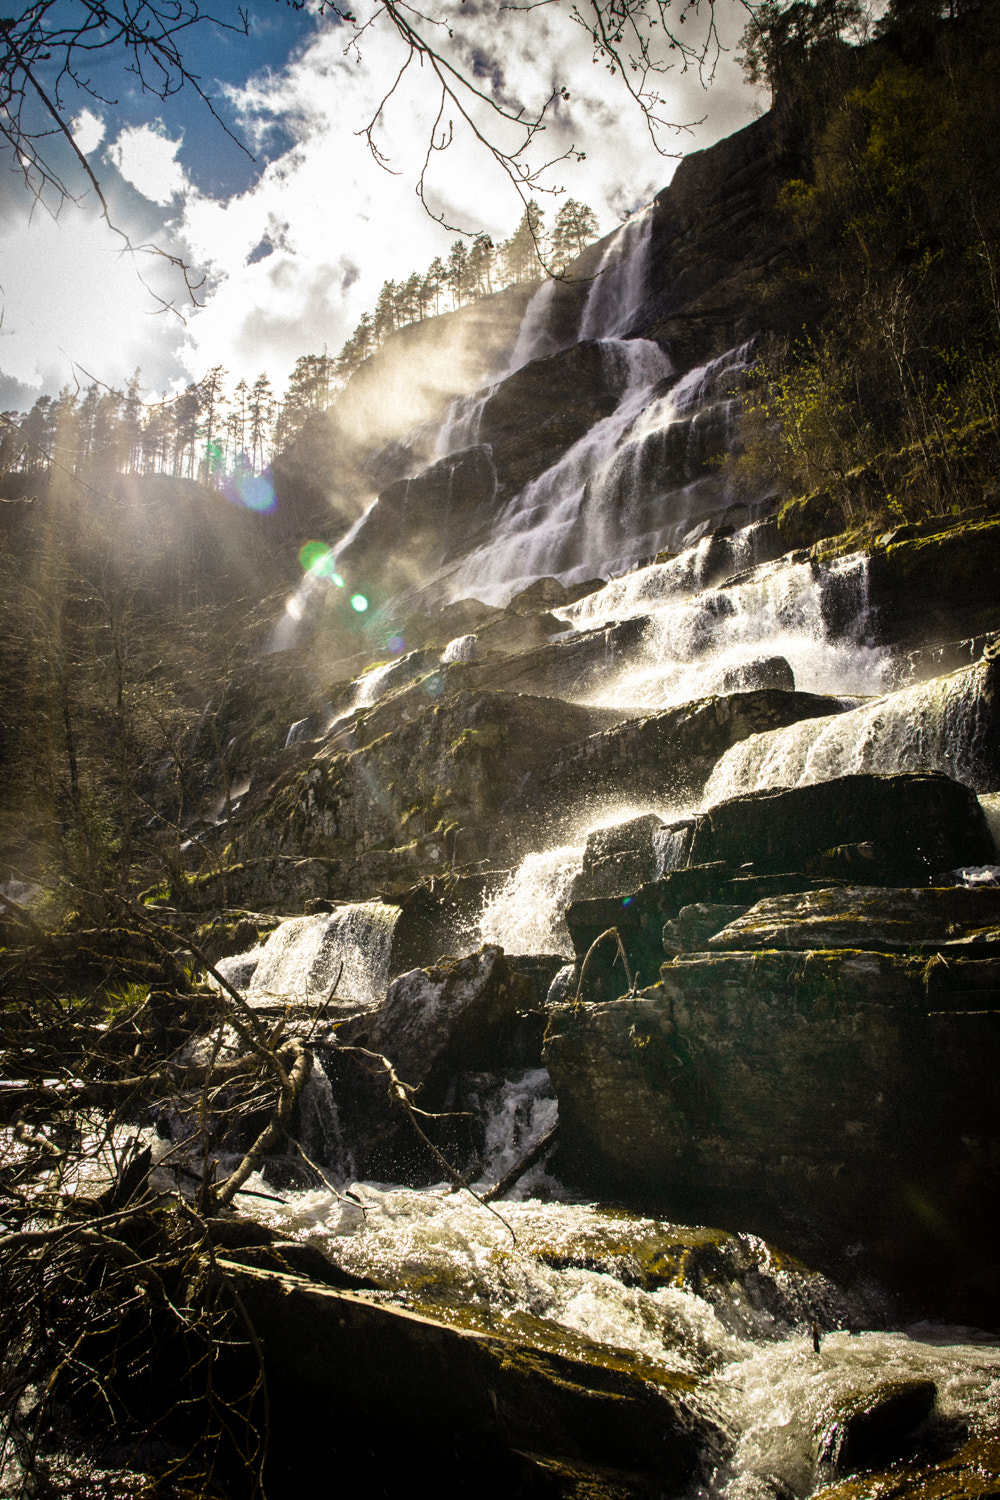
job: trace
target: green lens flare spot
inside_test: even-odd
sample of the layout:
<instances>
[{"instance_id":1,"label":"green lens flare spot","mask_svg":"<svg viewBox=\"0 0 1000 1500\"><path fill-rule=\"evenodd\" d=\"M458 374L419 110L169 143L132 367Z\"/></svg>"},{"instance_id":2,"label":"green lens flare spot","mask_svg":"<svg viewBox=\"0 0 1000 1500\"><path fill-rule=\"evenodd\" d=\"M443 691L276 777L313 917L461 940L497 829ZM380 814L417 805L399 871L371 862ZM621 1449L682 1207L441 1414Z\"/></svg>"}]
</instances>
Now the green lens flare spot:
<instances>
[{"instance_id":1,"label":"green lens flare spot","mask_svg":"<svg viewBox=\"0 0 1000 1500\"><path fill-rule=\"evenodd\" d=\"M317 541L306 542L299 552L299 561L303 571L316 573L320 571L325 561L331 557L330 550L324 543Z\"/></svg>"},{"instance_id":2,"label":"green lens flare spot","mask_svg":"<svg viewBox=\"0 0 1000 1500\"><path fill-rule=\"evenodd\" d=\"M369 606L367 598L363 595L359 593L353 595L350 600L351 606L356 612L361 613L366 612Z\"/></svg>"}]
</instances>

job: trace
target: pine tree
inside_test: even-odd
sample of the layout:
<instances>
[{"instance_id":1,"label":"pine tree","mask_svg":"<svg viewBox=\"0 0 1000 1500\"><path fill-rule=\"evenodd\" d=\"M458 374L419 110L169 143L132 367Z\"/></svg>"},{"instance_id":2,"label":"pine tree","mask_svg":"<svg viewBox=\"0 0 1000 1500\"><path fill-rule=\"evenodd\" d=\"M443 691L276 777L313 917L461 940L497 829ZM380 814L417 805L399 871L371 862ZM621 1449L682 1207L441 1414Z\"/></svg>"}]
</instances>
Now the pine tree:
<instances>
[{"instance_id":1,"label":"pine tree","mask_svg":"<svg viewBox=\"0 0 1000 1500\"><path fill-rule=\"evenodd\" d=\"M550 244L550 252L554 265L561 269L578 256L588 244L592 242L598 233L598 221L595 213L588 205L568 198L561 207L554 223Z\"/></svg>"},{"instance_id":2,"label":"pine tree","mask_svg":"<svg viewBox=\"0 0 1000 1500\"><path fill-rule=\"evenodd\" d=\"M512 236L500 249L507 282L518 282L536 277L539 273L539 262L544 232L542 222L544 213L534 198L528 203L519 225Z\"/></svg>"},{"instance_id":3,"label":"pine tree","mask_svg":"<svg viewBox=\"0 0 1000 1500\"><path fill-rule=\"evenodd\" d=\"M463 240L456 240L451 247L446 269L446 283L451 294L453 307L457 309L461 306L468 294L470 278L469 271L469 254Z\"/></svg>"},{"instance_id":4,"label":"pine tree","mask_svg":"<svg viewBox=\"0 0 1000 1500\"><path fill-rule=\"evenodd\" d=\"M222 409L227 403L223 393L225 379L228 373L220 364L209 370L198 386L200 406L203 417L201 432L205 444L203 464L199 466L207 480L224 468L224 450L218 439Z\"/></svg>"},{"instance_id":5,"label":"pine tree","mask_svg":"<svg viewBox=\"0 0 1000 1500\"><path fill-rule=\"evenodd\" d=\"M484 232L480 232L475 238L469 252L468 267L471 291L475 295L489 295L492 291L492 274L495 251L492 239Z\"/></svg>"},{"instance_id":6,"label":"pine tree","mask_svg":"<svg viewBox=\"0 0 1000 1500\"><path fill-rule=\"evenodd\" d=\"M428 269L425 284L429 304L433 300L435 314L440 313L440 298L446 284L446 269L440 257L435 257Z\"/></svg>"},{"instance_id":7,"label":"pine tree","mask_svg":"<svg viewBox=\"0 0 1000 1500\"><path fill-rule=\"evenodd\" d=\"M373 320L373 331L376 342L381 343L396 326L396 308L397 286L393 280L387 280L383 285L377 302Z\"/></svg>"},{"instance_id":8,"label":"pine tree","mask_svg":"<svg viewBox=\"0 0 1000 1500\"><path fill-rule=\"evenodd\" d=\"M272 388L266 374L262 372L250 390L247 402L248 433L251 455L251 470L257 472L259 455L260 467L264 468L264 453L274 414L275 405Z\"/></svg>"}]
</instances>

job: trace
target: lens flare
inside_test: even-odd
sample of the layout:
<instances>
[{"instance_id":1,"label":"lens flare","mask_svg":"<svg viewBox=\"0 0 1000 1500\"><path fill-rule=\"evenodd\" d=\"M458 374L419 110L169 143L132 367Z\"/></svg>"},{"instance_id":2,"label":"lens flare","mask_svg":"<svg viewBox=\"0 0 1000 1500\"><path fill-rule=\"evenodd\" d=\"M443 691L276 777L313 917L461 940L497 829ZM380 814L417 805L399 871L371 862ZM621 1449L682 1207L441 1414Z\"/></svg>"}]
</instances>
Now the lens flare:
<instances>
[{"instance_id":1,"label":"lens flare","mask_svg":"<svg viewBox=\"0 0 1000 1500\"><path fill-rule=\"evenodd\" d=\"M336 571L334 554L326 544L316 541L305 543L299 554L300 565L306 573L314 577L327 579L339 587L344 587L344 580Z\"/></svg>"},{"instance_id":2,"label":"lens flare","mask_svg":"<svg viewBox=\"0 0 1000 1500\"><path fill-rule=\"evenodd\" d=\"M405 649L405 640L401 635L395 634L389 637L386 644L389 651L395 654L401 654Z\"/></svg>"},{"instance_id":3,"label":"lens flare","mask_svg":"<svg viewBox=\"0 0 1000 1500\"><path fill-rule=\"evenodd\" d=\"M278 507L278 501L271 483L264 475L240 475L230 480L222 490L227 499L259 514L272 514Z\"/></svg>"},{"instance_id":4,"label":"lens flare","mask_svg":"<svg viewBox=\"0 0 1000 1500\"><path fill-rule=\"evenodd\" d=\"M367 599L364 595L357 593L352 596L350 602L352 607L356 612L361 613L367 611L369 604Z\"/></svg>"}]
</instances>

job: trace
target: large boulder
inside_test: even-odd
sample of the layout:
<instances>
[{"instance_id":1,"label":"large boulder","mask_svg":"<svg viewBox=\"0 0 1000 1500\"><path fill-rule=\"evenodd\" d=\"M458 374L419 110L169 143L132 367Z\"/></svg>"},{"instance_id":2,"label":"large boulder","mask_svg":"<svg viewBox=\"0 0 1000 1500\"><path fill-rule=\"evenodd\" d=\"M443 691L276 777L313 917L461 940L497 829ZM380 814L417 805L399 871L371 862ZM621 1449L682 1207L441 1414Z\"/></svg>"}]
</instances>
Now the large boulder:
<instances>
[{"instance_id":1,"label":"large boulder","mask_svg":"<svg viewBox=\"0 0 1000 1500\"><path fill-rule=\"evenodd\" d=\"M779 788L740 795L712 807L697 820L688 857L693 865L722 859L735 866L750 864L758 874L803 869L807 860L831 848L868 841L891 853L900 885L909 879L924 884L940 871L992 862L994 846L977 798L967 787L938 773L897 775L855 775L793 788Z\"/></svg>"},{"instance_id":2,"label":"large boulder","mask_svg":"<svg viewBox=\"0 0 1000 1500\"><path fill-rule=\"evenodd\" d=\"M941 949L1000 943L1000 887L905 889L849 886L766 898L706 935L705 947L712 950L735 951L770 949L910 949L923 946Z\"/></svg>"},{"instance_id":3,"label":"large boulder","mask_svg":"<svg viewBox=\"0 0 1000 1500\"><path fill-rule=\"evenodd\" d=\"M681 956L661 969L661 982L639 995L606 1003L555 1006L543 1054L559 1100L562 1173L579 1189L770 1236L827 1263L851 1245L854 1267L888 1276L929 1309L982 1319L999 1317L1000 1143L994 1101L1000 1057L1000 959L949 957L946 963L874 952L760 952Z\"/></svg>"},{"instance_id":4,"label":"large boulder","mask_svg":"<svg viewBox=\"0 0 1000 1500\"><path fill-rule=\"evenodd\" d=\"M656 878L663 858L662 839L667 825L655 814L650 813L588 833L580 871L571 888L571 901L593 898L624 896Z\"/></svg>"},{"instance_id":5,"label":"large boulder","mask_svg":"<svg viewBox=\"0 0 1000 1500\"><path fill-rule=\"evenodd\" d=\"M683 802L700 793L714 765L727 749L751 736L840 710L840 701L816 694L767 689L725 696L712 696L627 720L564 749L533 774L527 791L555 813L561 807L576 806L582 797L592 803L646 798L661 804L675 800Z\"/></svg>"},{"instance_id":6,"label":"large boulder","mask_svg":"<svg viewBox=\"0 0 1000 1500\"><path fill-rule=\"evenodd\" d=\"M898 1379L846 1392L839 1396L832 1410L825 1413L817 1424L817 1462L820 1474L825 1470L843 1474L863 1469L870 1470L896 1456L912 1439L914 1433L934 1411L937 1395L935 1383L928 1379Z\"/></svg>"},{"instance_id":7,"label":"large boulder","mask_svg":"<svg viewBox=\"0 0 1000 1500\"><path fill-rule=\"evenodd\" d=\"M889 1500L946 1500L979 1500L1000 1494L1000 1428L993 1424L962 1443L956 1451L926 1459L922 1455L908 1462L843 1479L814 1492L814 1500L872 1500L873 1495Z\"/></svg>"},{"instance_id":8,"label":"large boulder","mask_svg":"<svg viewBox=\"0 0 1000 1500\"><path fill-rule=\"evenodd\" d=\"M317 1285L296 1277L224 1262L258 1339L268 1383L273 1474L283 1494L328 1488L331 1464L349 1471L361 1453L370 1457L380 1490L398 1495L409 1489L460 1495L488 1496L570 1494L681 1494L691 1477L700 1451L722 1440L716 1428L693 1409L690 1377L671 1374L618 1350L611 1359L606 1348L577 1335L570 1350L548 1350L527 1339L459 1327L356 1292ZM260 1378L255 1361L248 1366L248 1380ZM553 1480L553 1473L570 1477L567 1486Z\"/></svg>"},{"instance_id":9,"label":"large boulder","mask_svg":"<svg viewBox=\"0 0 1000 1500\"><path fill-rule=\"evenodd\" d=\"M453 1072L471 1069L496 1070L512 1061L504 1044L504 1033L516 1029L517 1012L534 999L526 983L507 965L501 947L485 944L479 952L400 975L389 987L383 1003L367 1029L367 1045L390 1059L400 1077L409 1085L420 1086L424 1098L438 1098Z\"/></svg>"}]
</instances>

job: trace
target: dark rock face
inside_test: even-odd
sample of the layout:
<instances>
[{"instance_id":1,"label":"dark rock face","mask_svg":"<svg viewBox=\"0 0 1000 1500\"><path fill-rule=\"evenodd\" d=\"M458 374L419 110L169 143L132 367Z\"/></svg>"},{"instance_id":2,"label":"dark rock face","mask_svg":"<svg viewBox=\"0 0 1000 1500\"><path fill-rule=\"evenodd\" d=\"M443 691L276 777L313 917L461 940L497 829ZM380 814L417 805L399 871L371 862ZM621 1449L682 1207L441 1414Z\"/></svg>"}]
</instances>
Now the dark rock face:
<instances>
[{"instance_id":1,"label":"dark rock face","mask_svg":"<svg viewBox=\"0 0 1000 1500\"><path fill-rule=\"evenodd\" d=\"M623 669L639 653L648 623L646 617L634 617L614 624L579 633L565 640L554 640L523 650L516 658L503 662L482 662L464 672L466 685L498 691L523 691L543 696L575 698L595 689L607 671ZM482 632L484 647L490 646L494 631L490 628ZM630 717L629 710L622 709L620 717ZM554 629L562 629L562 622L555 621Z\"/></svg>"},{"instance_id":2,"label":"dark rock face","mask_svg":"<svg viewBox=\"0 0 1000 1500\"><path fill-rule=\"evenodd\" d=\"M712 938L721 931L731 931L730 924L734 924L744 913L745 908L735 905L712 903L694 903L681 908L677 917L663 924L662 941L665 952L671 956L678 953L693 952L712 946Z\"/></svg>"},{"instance_id":3,"label":"dark rock face","mask_svg":"<svg viewBox=\"0 0 1000 1500\"><path fill-rule=\"evenodd\" d=\"M937 950L1000 943L1000 888L892 889L850 886L764 899L705 936L707 949L735 951L770 949L909 949L924 946Z\"/></svg>"},{"instance_id":4,"label":"dark rock face","mask_svg":"<svg viewBox=\"0 0 1000 1500\"><path fill-rule=\"evenodd\" d=\"M625 1356L609 1361L606 1349L576 1338L572 1355L539 1349L526 1339L464 1330L364 1296L245 1266L228 1267L261 1340L271 1399L271 1428L277 1450L287 1456L281 1479L295 1491L309 1489L328 1478L330 1464L355 1464L359 1451L377 1453L380 1483L394 1494L425 1485L432 1493L468 1493L469 1474L476 1476L476 1492L488 1496L550 1494L553 1472L571 1481L600 1479L601 1493L680 1493L693 1472L699 1450L712 1442L716 1430L691 1410L687 1378L650 1378L649 1368ZM391 1414L395 1441L385 1442L386 1414Z\"/></svg>"},{"instance_id":5,"label":"dark rock face","mask_svg":"<svg viewBox=\"0 0 1000 1500\"><path fill-rule=\"evenodd\" d=\"M476 635L476 656L501 655L516 655L546 646L550 636L564 629L563 623L548 612L520 614L509 612L484 626Z\"/></svg>"},{"instance_id":6,"label":"dark rock face","mask_svg":"<svg viewBox=\"0 0 1000 1500\"><path fill-rule=\"evenodd\" d=\"M680 163L669 186L656 196L651 258L654 265L670 265L670 277L651 287L648 300L637 320L636 331L663 340L686 366L701 363L755 335L765 322L758 301L761 286L780 267L789 252L785 234L772 208L784 174L795 168L778 139L772 117L765 116L705 151L690 153Z\"/></svg>"},{"instance_id":7,"label":"dark rock face","mask_svg":"<svg viewBox=\"0 0 1000 1500\"><path fill-rule=\"evenodd\" d=\"M416 840L404 883L413 884L415 868L429 873L447 863L466 863L489 852L496 858L517 848L535 831L499 814L520 796L531 769L619 716L612 711L519 694L458 692L434 707L434 681L414 687L412 700L397 698L373 711L374 730L363 720L354 730L356 750L331 748L268 800L265 815L254 825L253 836L274 852L339 859L346 863L385 851L404 851Z\"/></svg>"},{"instance_id":8,"label":"dark rock face","mask_svg":"<svg viewBox=\"0 0 1000 1500\"><path fill-rule=\"evenodd\" d=\"M882 1273L954 1310L982 1299L996 1317L997 1152L1000 1148L993 1102L1000 1047L997 1025L998 960L963 958L928 967L927 961L866 952L829 953L761 952L682 957L663 967L661 982L637 998L554 1008L544 1053L559 1099L563 1171L584 1191L630 1196L702 1222L723 1222L789 1241L814 1254L835 1235L865 1243ZM964 1224L960 1248L932 1226L948 1221Z\"/></svg>"},{"instance_id":9,"label":"dark rock face","mask_svg":"<svg viewBox=\"0 0 1000 1500\"><path fill-rule=\"evenodd\" d=\"M1000 610L994 585L1000 563L1000 522L992 520L965 526L943 534L894 540L872 552L869 568L869 587L874 606L876 639L890 643L905 642L909 647L957 640L958 636L977 637L1000 629Z\"/></svg>"},{"instance_id":10,"label":"dark rock face","mask_svg":"<svg viewBox=\"0 0 1000 1500\"><path fill-rule=\"evenodd\" d=\"M669 827L641 819L596 833L565 917L579 961L600 934L615 926L621 936L632 972L650 982L666 954L696 950L700 943L712 948L887 946L894 925L902 944L959 940L992 941L994 911L1000 911L992 891L841 891L828 889L835 870L879 869L888 885L928 884L943 868L987 863L994 845L977 799L967 788L938 774L891 777L857 776L801 788L780 789L733 799ZM592 965L585 989L589 999L613 999L627 988L610 947ZM650 882L628 885L627 874L648 869L655 860L654 842L673 836L684 844L683 865ZM823 849L827 840L844 829L872 828L884 854L854 857L860 845ZM733 935L732 943L718 936L724 928Z\"/></svg>"},{"instance_id":11,"label":"dark rock face","mask_svg":"<svg viewBox=\"0 0 1000 1500\"><path fill-rule=\"evenodd\" d=\"M371 1047L387 1056L408 1084L423 1086L428 1097L436 1094L431 1082L435 1076L473 1068L501 1068L507 1061L501 1039L505 1030L512 1027L517 1009L529 999L526 986L510 973L501 948L487 944L477 953L427 969L417 969L400 976L389 987L385 1000L367 1030Z\"/></svg>"},{"instance_id":12,"label":"dark rock face","mask_svg":"<svg viewBox=\"0 0 1000 1500\"><path fill-rule=\"evenodd\" d=\"M858 775L795 788L755 792L715 805L699 819L692 841L689 860L694 865L722 859L736 866L749 861L757 874L802 869L806 860L836 846L868 840L893 853L899 885L912 878L924 884L939 871L991 862L994 856L993 843L975 795L961 784L939 774L895 776Z\"/></svg>"},{"instance_id":13,"label":"dark rock face","mask_svg":"<svg viewBox=\"0 0 1000 1500\"><path fill-rule=\"evenodd\" d=\"M557 461L597 421L614 411L623 389L623 368L609 356L598 341L579 342L552 356L532 361L503 380L484 405L480 425L480 439L491 447L499 485L502 491L514 491Z\"/></svg>"},{"instance_id":14,"label":"dark rock face","mask_svg":"<svg viewBox=\"0 0 1000 1500\"><path fill-rule=\"evenodd\" d=\"M621 824L595 831L588 836L580 873L574 882L571 893L571 901L592 898L623 896L655 878L658 864L657 835L662 833L666 825L656 814L647 814Z\"/></svg>"},{"instance_id":15,"label":"dark rock face","mask_svg":"<svg viewBox=\"0 0 1000 1500\"><path fill-rule=\"evenodd\" d=\"M871 1469L895 1456L934 1409L937 1396L936 1386L932 1380L898 1380L882 1383L873 1389L861 1390L843 1399L821 1423L817 1446L817 1460L821 1470L827 1467L842 1474L864 1469Z\"/></svg>"},{"instance_id":16,"label":"dark rock face","mask_svg":"<svg viewBox=\"0 0 1000 1500\"><path fill-rule=\"evenodd\" d=\"M477 446L443 459L411 478L399 479L382 491L358 533L338 556L338 566L368 589L388 593L408 586L433 571L471 541L477 529L488 522L497 485L497 477L489 448Z\"/></svg>"}]
</instances>

